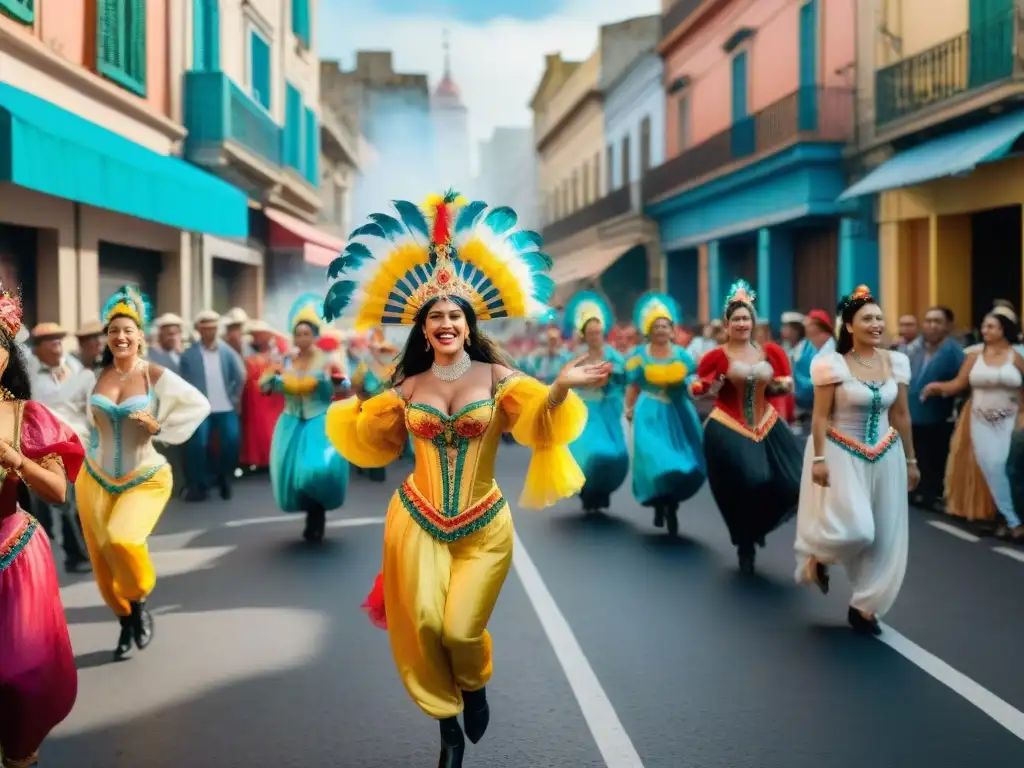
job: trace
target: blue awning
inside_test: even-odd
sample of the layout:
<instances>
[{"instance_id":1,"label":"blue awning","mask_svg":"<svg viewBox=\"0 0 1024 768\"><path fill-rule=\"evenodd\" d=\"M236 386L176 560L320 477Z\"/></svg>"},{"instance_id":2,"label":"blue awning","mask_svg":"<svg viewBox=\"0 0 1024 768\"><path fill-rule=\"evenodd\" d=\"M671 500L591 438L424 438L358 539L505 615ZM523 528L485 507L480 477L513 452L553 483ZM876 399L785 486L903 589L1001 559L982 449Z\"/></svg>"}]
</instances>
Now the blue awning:
<instances>
[{"instance_id":1,"label":"blue awning","mask_svg":"<svg viewBox=\"0 0 1024 768\"><path fill-rule=\"evenodd\" d=\"M839 201L908 186L972 171L978 165L1004 158L1024 131L1024 112L1015 112L959 132L929 141L900 153L884 163L848 189L839 197Z\"/></svg>"},{"instance_id":2,"label":"blue awning","mask_svg":"<svg viewBox=\"0 0 1024 768\"><path fill-rule=\"evenodd\" d=\"M0 82L0 180L44 193L185 230L229 237L248 236L248 198L241 190L178 158L162 155L25 91Z\"/></svg>"}]
</instances>

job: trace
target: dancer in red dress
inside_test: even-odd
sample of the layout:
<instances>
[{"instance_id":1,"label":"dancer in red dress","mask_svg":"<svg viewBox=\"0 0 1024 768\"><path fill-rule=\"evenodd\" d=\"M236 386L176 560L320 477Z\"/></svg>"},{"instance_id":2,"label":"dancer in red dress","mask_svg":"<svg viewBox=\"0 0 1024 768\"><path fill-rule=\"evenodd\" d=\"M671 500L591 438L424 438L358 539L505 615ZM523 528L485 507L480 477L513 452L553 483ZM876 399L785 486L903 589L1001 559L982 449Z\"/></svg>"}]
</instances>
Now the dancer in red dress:
<instances>
[{"instance_id":1,"label":"dancer in red dress","mask_svg":"<svg viewBox=\"0 0 1024 768\"><path fill-rule=\"evenodd\" d=\"M273 433L277 421L285 406L284 395L276 392L267 393L260 390L259 383L261 377L268 368L279 363L287 351L287 345L283 349L278 336L264 321L250 321L249 328L255 352L245 360L247 377L242 396L240 467L251 469L267 469L270 464L270 450Z\"/></svg>"},{"instance_id":2,"label":"dancer in red dress","mask_svg":"<svg viewBox=\"0 0 1024 768\"><path fill-rule=\"evenodd\" d=\"M4 768L27 768L38 764L38 749L51 730L68 716L77 697L77 674L49 540L38 522L18 506L27 486L41 501L61 505L83 462L84 450L77 435L42 405L31 400L26 366L15 340L21 321L20 301L0 287L0 762Z\"/></svg>"}]
</instances>

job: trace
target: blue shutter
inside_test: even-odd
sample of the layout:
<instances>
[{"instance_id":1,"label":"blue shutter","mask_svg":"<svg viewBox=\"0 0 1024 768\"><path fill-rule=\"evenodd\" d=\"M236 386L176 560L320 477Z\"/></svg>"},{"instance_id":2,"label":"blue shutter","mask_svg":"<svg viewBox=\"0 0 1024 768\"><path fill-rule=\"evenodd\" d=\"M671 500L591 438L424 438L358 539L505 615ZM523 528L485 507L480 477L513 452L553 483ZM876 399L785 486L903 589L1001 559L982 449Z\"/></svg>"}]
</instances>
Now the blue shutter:
<instances>
[{"instance_id":1,"label":"blue shutter","mask_svg":"<svg viewBox=\"0 0 1024 768\"><path fill-rule=\"evenodd\" d=\"M193 0L193 70L210 72L219 70L219 40L220 36L219 15L219 6L217 0Z\"/></svg>"},{"instance_id":2,"label":"blue shutter","mask_svg":"<svg viewBox=\"0 0 1024 768\"><path fill-rule=\"evenodd\" d=\"M98 73L139 95L146 95L146 0L99 0L97 6L97 44L96 67Z\"/></svg>"},{"instance_id":3,"label":"blue shutter","mask_svg":"<svg viewBox=\"0 0 1024 768\"><path fill-rule=\"evenodd\" d=\"M969 63L968 84L970 88L976 88L1012 76L1015 14L1015 0L969 0L968 9L969 19Z\"/></svg>"},{"instance_id":4,"label":"blue shutter","mask_svg":"<svg viewBox=\"0 0 1024 768\"><path fill-rule=\"evenodd\" d=\"M313 108L305 107L305 125L304 129L305 149L305 162L304 175L308 182L315 187L319 187L319 161L320 141L318 120Z\"/></svg>"},{"instance_id":5,"label":"blue shutter","mask_svg":"<svg viewBox=\"0 0 1024 768\"><path fill-rule=\"evenodd\" d=\"M303 170L302 162L303 146L302 139L303 117L303 108L301 94L291 83L287 83L286 90L286 107L284 141L285 142L284 153L285 164L297 170Z\"/></svg>"},{"instance_id":6,"label":"blue shutter","mask_svg":"<svg viewBox=\"0 0 1024 768\"><path fill-rule=\"evenodd\" d=\"M818 118L817 102L818 62L818 17L817 0L811 0L800 7L799 20L799 79L798 102L798 127L800 131L812 131L817 128Z\"/></svg>"},{"instance_id":7,"label":"blue shutter","mask_svg":"<svg viewBox=\"0 0 1024 768\"><path fill-rule=\"evenodd\" d=\"M253 99L269 111L271 104L271 66L270 47L266 40L253 29L250 33L250 56L251 76L250 80Z\"/></svg>"},{"instance_id":8,"label":"blue shutter","mask_svg":"<svg viewBox=\"0 0 1024 768\"><path fill-rule=\"evenodd\" d=\"M311 43L311 33L310 4L309 0L292 0L292 32L301 40L305 47L309 48Z\"/></svg>"},{"instance_id":9,"label":"blue shutter","mask_svg":"<svg viewBox=\"0 0 1024 768\"><path fill-rule=\"evenodd\" d=\"M33 24L35 15L35 4L34 0L0 0L0 12L25 24Z\"/></svg>"},{"instance_id":10,"label":"blue shutter","mask_svg":"<svg viewBox=\"0 0 1024 768\"><path fill-rule=\"evenodd\" d=\"M733 56L731 68L732 91L731 96L732 130L731 145L734 158L746 157L754 151L756 140L755 129L756 121L748 116L748 80L747 57L746 50Z\"/></svg>"}]
</instances>

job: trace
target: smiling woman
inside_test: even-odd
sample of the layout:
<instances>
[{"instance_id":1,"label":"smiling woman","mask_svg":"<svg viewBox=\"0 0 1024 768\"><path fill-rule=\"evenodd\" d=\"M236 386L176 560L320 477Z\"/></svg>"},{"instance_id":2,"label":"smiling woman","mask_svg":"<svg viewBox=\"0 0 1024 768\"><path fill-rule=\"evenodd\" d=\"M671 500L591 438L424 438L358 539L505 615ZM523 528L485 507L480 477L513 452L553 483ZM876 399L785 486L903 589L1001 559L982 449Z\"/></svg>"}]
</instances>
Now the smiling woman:
<instances>
[{"instance_id":1,"label":"smiling woman","mask_svg":"<svg viewBox=\"0 0 1024 768\"><path fill-rule=\"evenodd\" d=\"M398 457L411 434L415 456L414 470L390 500L385 527L383 569L365 606L373 622L389 631L395 663L410 695L425 713L438 720L442 739L441 768L458 768L464 759L465 737L476 744L488 727L490 712L485 691L492 674L491 639L486 627L512 562L513 524L509 505L493 477L499 438L506 430L533 452L520 505L541 509L579 491L585 481L567 446L583 431L587 411L572 388L605 384L610 365L566 366L551 387L511 371L477 323L492 318L541 316L554 287L545 273L551 266L537 233L518 229L515 211L465 201L453 192L431 198L422 208L402 200L394 204L400 218L374 213L328 270L331 277L342 277L328 291L326 317L350 316L359 328L389 323L412 327L390 389L364 402L354 398L330 406L326 432L340 453L360 467L384 466ZM463 713L465 732L456 718Z\"/></svg>"}]
</instances>

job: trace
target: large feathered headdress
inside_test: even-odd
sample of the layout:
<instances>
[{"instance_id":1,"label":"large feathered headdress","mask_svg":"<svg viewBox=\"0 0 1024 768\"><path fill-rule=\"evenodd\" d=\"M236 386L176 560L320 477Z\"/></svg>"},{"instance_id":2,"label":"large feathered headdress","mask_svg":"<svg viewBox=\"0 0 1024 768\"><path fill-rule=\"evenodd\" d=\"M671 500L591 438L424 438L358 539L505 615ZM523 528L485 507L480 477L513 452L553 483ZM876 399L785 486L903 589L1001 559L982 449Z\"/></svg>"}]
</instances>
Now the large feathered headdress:
<instances>
[{"instance_id":1,"label":"large feathered headdress","mask_svg":"<svg viewBox=\"0 0 1024 768\"><path fill-rule=\"evenodd\" d=\"M102 315L104 326L108 325L115 317L122 316L132 319L141 330L146 331L152 316L152 307L147 297L133 286L123 285L108 299L103 308Z\"/></svg>"},{"instance_id":2,"label":"large feathered headdress","mask_svg":"<svg viewBox=\"0 0 1024 768\"><path fill-rule=\"evenodd\" d=\"M517 214L509 207L489 208L485 202L467 202L451 189L443 196L432 196L421 207L406 201L393 201L398 218L382 213L370 214L370 222L352 232L348 245L329 267L328 278L338 280L329 288L323 313L328 322L341 317L360 331L384 324L412 325L417 312L431 299L444 296L458 297L470 304L480 321L504 317L538 317L544 313L555 286L547 272L551 267L551 258L541 251L542 239L538 233L517 228Z\"/></svg>"},{"instance_id":3,"label":"large feathered headdress","mask_svg":"<svg viewBox=\"0 0 1024 768\"><path fill-rule=\"evenodd\" d=\"M672 297L662 293L648 292L643 295L637 300L634 310L634 326L645 336L649 335L654 322L659 319L665 319L676 325L681 319L681 311L677 303Z\"/></svg>"},{"instance_id":4,"label":"large feathered headdress","mask_svg":"<svg viewBox=\"0 0 1024 768\"><path fill-rule=\"evenodd\" d=\"M727 292L723 308L723 314L727 311L730 306L737 303L746 306L756 322L756 316L755 303L757 294L746 280L739 279L732 284Z\"/></svg>"},{"instance_id":5,"label":"large feathered headdress","mask_svg":"<svg viewBox=\"0 0 1024 768\"><path fill-rule=\"evenodd\" d=\"M318 333L322 328L323 300L320 295L312 293L305 293L296 299L289 313L288 320L288 327L293 333L299 323L306 323L312 326Z\"/></svg>"},{"instance_id":6,"label":"large feathered headdress","mask_svg":"<svg viewBox=\"0 0 1024 768\"><path fill-rule=\"evenodd\" d=\"M570 337L575 333L582 333L585 325L591 320L597 320L604 333L608 333L614 323L614 316L606 301L598 293L591 291L581 291L573 296L566 304L563 315L563 334Z\"/></svg>"},{"instance_id":7,"label":"large feathered headdress","mask_svg":"<svg viewBox=\"0 0 1024 768\"><path fill-rule=\"evenodd\" d=\"M10 292L0 284L0 332L4 333L11 341L15 340L21 328L23 313L23 307L20 294L16 292Z\"/></svg>"}]
</instances>

